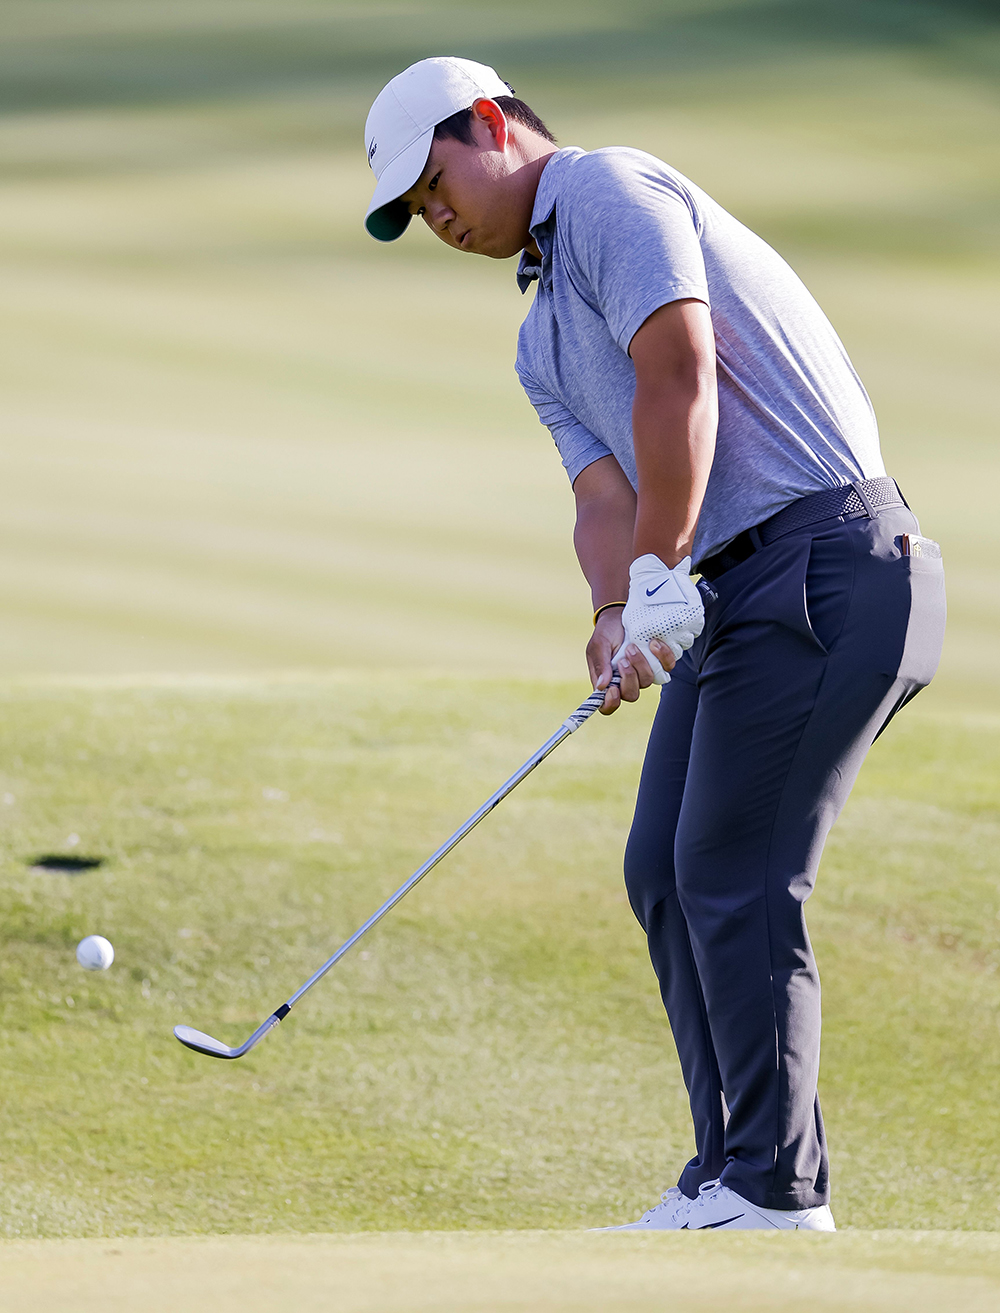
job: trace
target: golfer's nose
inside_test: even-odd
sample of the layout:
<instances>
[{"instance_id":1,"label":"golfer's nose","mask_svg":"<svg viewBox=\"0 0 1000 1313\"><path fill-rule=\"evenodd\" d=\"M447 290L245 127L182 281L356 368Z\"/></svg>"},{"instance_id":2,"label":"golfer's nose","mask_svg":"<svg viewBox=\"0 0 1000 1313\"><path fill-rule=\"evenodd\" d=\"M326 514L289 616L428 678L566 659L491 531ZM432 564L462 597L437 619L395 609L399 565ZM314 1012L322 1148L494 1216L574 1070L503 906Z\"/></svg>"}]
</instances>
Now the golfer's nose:
<instances>
[{"instance_id":1,"label":"golfer's nose","mask_svg":"<svg viewBox=\"0 0 1000 1313\"><path fill-rule=\"evenodd\" d=\"M445 233L456 216L455 212L447 205L432 203L426 207L426 214L431 227L439 234Z\"/></svg>"}]
</instances>

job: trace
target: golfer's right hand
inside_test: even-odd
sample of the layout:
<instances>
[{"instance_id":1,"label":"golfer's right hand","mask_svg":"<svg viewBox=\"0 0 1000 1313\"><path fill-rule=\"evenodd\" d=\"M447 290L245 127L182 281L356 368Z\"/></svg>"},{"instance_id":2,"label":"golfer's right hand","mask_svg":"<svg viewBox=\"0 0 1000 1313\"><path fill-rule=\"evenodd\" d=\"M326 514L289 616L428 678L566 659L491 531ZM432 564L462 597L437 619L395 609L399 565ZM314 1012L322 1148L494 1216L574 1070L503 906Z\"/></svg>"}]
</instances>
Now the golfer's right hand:
<instances>
[{"instance_id":1,"label":"golfer's right hand","mask_svg":"<svg viewBox=\"0 0 1000 1313\"><path fill-rule=\"evenodd\" d=\"M601 714L611 714L618 709L622 701L637 702L641 690L654 683L654 676L649 664L638 648L630 644L619 657L617 668L621 681L620 687L609 687L613 672L611 659L624 642L625 633L621 618L622 612L618 608L601 613L585 653L593 688L607 690ZM676 659L670 647L659 639L652 639L649 645L652 654L668 672L673 668Z\"/></svg>"}]
</instances>

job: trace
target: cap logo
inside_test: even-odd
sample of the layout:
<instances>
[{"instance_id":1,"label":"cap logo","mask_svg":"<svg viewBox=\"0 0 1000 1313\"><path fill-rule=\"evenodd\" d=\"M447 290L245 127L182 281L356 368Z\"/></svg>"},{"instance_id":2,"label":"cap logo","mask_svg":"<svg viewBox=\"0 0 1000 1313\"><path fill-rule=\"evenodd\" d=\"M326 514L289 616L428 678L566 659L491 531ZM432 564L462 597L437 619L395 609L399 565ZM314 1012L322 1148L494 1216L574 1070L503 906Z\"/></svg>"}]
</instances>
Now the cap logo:
<instances>
[{"instance_id":1,"label":"cap logo","mask_svg":"<svg viewBox=\"0 0 1000 1313\"><path fill-rule=\"evenodd\" d=\"M368 161L370 165L377 150L377 142L373 139L368 152Z\"/></svg>"}]
</instances>

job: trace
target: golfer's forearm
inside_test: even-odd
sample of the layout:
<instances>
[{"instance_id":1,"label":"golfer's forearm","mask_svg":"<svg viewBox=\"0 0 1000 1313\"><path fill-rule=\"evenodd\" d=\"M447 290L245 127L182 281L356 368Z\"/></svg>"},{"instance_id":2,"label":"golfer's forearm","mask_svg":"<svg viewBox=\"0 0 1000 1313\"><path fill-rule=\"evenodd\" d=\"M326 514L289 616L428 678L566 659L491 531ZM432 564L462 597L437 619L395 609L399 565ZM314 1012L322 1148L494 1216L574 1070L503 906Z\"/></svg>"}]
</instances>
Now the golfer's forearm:
<instances>
[{"instance_id":1,"label":"golfer's forearm","mask_svg":"<svg viewBox=\"0 0 1000 1313\"><path fill-rule=\"evenodd\" d=\"M633 436L638 478L638 493L632 553L636 558L652 552L671 568L690 552L714 455L717 423L717 398L714 374L704 373L688 381L638 383L633 406Z\"/></svg>"},{"instance_id":2,"label":"golfer's forearm","mask_svg":"<svg viewBox=\"0 0 1000 1313\"><path fill-rule=\"evenodd\" d=\"M577 515L574 536L574 544L582 570L590 585L595 609L609 602L627 600L635 521L635 494L613 458L607 458L583 471L574 485L577 502Z\"/></svg>"},{"instance_id":3,"label":"golfer's forearm","mask_svg":"<svg viewBox=\"0 0 1000 1313\"><path fill-rule=\"evenodd\" d=\"M718 408L714 329L707 304L691 298L663 305L645 321L628 346L637 373L632 415L638 498L633 552L636 558L652 553L672 568L690 551L714 455Z\"/></svg>"}]
</instances>

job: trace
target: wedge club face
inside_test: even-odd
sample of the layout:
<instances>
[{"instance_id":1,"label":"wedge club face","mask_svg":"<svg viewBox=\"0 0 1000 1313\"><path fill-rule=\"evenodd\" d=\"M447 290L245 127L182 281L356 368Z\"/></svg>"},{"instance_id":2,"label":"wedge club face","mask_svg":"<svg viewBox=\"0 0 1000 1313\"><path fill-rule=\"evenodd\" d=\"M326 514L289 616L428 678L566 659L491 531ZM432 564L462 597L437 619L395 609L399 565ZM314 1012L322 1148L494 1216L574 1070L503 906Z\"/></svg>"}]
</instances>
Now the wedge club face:
<instances>
[{"instance_id":1,"label":"wedge club face","mask_svg":"<svg viewBox=\"0 0 1000 1313\"><path fill-rule=\"evenodd\" d=\"M184 1025L176 1025L174 1029L174 1035L181 1043L195 1051L206 1055L221 1058L235 1058L241 1056L244 1048L231 1048L212 1037L191 1027Z\"/></svg>"},{"instance_id":2,"label":"wedge club face","mask_svg":"<svg viewBox=\"0 0 1000 1313\"><path fill-rule=\"evenodd\" d=\"M289 1009L284 1004L282 1009L272 1015L239 1047L229 1047L213 1037L186 1025L175 1026L173 1033L180 1042L189 1048L204 1055L224 1059L235 1059L241 1057L256 1045L263 1036L281 1021Z\"/></svg>"}]
</instances>

